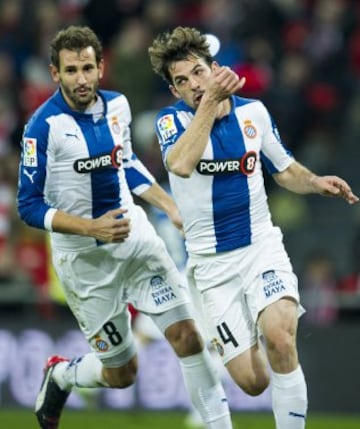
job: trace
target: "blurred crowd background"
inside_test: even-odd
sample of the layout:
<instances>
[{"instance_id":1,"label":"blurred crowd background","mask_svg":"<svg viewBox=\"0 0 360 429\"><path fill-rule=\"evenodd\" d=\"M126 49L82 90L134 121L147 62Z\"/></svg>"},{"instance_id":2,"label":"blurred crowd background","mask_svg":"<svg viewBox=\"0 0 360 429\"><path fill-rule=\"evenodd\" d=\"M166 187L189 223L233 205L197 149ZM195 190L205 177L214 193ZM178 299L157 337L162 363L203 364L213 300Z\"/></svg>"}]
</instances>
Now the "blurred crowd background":
<instances>
[{"instance_id":1,"label":"blurred crowd background","mask_svg":"<svg viewBox=\"0 0 360 429\"><path fill-rule=\"evenodd\" d=\"M148 47L158 32L170 29L177 25L198 27L201 31L215 35L221 40L221 48L216 58L219 63L229 65L248 80L241 94L246 97L260 98L268 108L279 128L282 139L299 160L319 174L336 174L345 178L359 196L360 126L360 2L356 0L60 0L0 0L0 305L34 302L43 317L55 317L53 304L61 300L61 293L51 268L46 233L25 226L18 218L15 205L21 134L28 117L55 89L48 72L50 40L60 28L73 24L90 25L102 40L105 51L106 73L101 86L123 92L129 99L133 116L133 143L135 151L161 184L167 187L167 175L162 164L159 147L154 134L154 117L159 108L174 101L165 84L152 72L147 53ZM277 188L271 178L265 177L273 219L283 230L287 248L300 281L300 288L307 311L305 318L309 323L330 324L342 319L360 317L360 209L339 200L313 196L298 196ZM158 230L163 235L176 262L182 268L185 261L183 244L176 232L163 216L149 207L145 207Z\"/></svg>"}]
</instances>

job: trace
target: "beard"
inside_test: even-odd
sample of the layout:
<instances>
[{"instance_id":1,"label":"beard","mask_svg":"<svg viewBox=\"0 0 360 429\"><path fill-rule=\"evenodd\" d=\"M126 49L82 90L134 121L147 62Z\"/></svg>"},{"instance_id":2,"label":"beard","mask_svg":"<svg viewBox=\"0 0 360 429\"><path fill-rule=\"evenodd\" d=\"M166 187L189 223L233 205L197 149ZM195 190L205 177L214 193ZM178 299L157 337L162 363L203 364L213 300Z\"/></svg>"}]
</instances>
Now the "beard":
<instances>
[{"instance_id":1,"label":"beard","mask_svg":"<svg viewBox=\"0 0 360 429\"><path fill-rule=\"evenodd\" d=\"M71 108L78 111L84 111L94 103L96 99L96 93L100 84L97 82L93 86L89 86L83 87L86 89L86 93L82 94L79 90L79 88L72 90L68 87L62 84L61 88L66 99Z\"/></svg>"}]
</instances>

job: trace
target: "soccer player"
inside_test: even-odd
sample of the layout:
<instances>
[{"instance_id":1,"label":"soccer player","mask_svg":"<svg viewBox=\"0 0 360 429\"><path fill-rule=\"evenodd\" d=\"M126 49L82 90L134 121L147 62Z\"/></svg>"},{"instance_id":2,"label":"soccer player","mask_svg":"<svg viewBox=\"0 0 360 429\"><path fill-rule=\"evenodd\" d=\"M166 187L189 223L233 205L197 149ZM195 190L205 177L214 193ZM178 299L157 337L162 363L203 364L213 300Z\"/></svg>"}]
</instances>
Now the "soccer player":
<instances>
[{"instance_id":1,"label":"soccer player","mask_svg":"<svg viewBox=\"0 0 360 429\"><path fill-rule=\"evenodd\" d=\"M51 356L46 364L44 379L36 402L35 413L42 429L57 429L61 412L73 386L124 388L134 383L137 370L137 354L130 325L129 302L139 311L148 313L171 345L179 359L188 393L209 429L231 428L231 419L223 388L213 369L211 360L193 320L182 279L159 237L140 206L134 204L132 192L166 212L175 225L181 228L181 220L176 206L171 198L155 181L153 177L132 151L130 128L131 115L127 99L122 93L98 89L104 70L103 52L99 39L89 27L71 26L58 32L51 43L51 76L60 87L30 118L23 135L18 194L18 208L21 219L31 226L51 231L51 242L53 263L65 291L67 301L91 347L91 353L71 360L60 356Z\"/></svg>"},{"instance_id":2,"label":"soccer player","mask_svg":"<svg viewBox=\"0 0 360 429\"><path fill-rule=\"evenodd\" d=\"M298 316L304 311L299 300L297 280L283 244L282 233L272 222L264 186L262 167L266 167L278 184L291 191L301 194L317 193L323 195L342 197L351 204L359 201L345 181L335 176L318 176L296 161L283 144L275 124L264 105L258 100L242 98L236 95L245 83L228 67L219 65L211 56L207 39L196 28L178 27L172 31L159 34L148 50L153 69L166 81L171 92L178 100L174 105L163 108L156 118L156 130L174 198L183 219L187 250L189 255L188 268L189 283L195 285L201 292L203 309L212 339L233 379L249 395L258 395L267 387L271 376L274 415L277 429L299 429L305 427L307 408L307 390L304 375L298 360L296 337ZM259 333L263 336L266 353L259 338Z\"/></svg>"}]
</instances>

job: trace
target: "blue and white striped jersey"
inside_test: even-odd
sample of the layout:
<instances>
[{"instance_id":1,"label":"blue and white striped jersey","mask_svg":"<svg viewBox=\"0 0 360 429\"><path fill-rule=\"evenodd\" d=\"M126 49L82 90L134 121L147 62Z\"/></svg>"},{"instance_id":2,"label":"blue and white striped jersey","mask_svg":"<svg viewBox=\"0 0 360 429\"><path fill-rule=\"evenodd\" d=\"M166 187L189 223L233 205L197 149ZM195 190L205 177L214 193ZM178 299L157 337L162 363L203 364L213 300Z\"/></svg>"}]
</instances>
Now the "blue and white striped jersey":
<instances>
[{"instance_id":1,"label":"blue and white striped jersey","mask_svg":"<svg viewBox=\"0 0 360 429\"><path fill-rule=\"evenodd\" d=\"M132 151L130 130L131 114L128 102L125 96L119 93L110 91L98 91L98 99L101 109L101 114L98 119L89 113L73 112L64 100L60 90L57 90L52 97L48 100L33 114L25 128L22 143L22 151L19 174L18 197L18 210L21 218L31 226L51 230L51 221L56 209L86 218L97 218L109 210L121 207L129 210L126 216L131 217L131 213L134 208L134 202L130 191L140 194L150 187L154 181L153 177ZM97 246L94 238L66 234L52 233L53 246L75 250Z\"/></svg>"},{"instance_id":2,"label":"blue and white striped jersey","mask_svg":"<svg viewBox=\"0 0 360 429\"><path fill-rule=\"evenodd\" d=\"M196 169L189 178L182 178L169 172L169 179L173 195L183 218L187 250L194 254L208 254L236 249L251 244L273 227L264 184L262 164L266 167L270 174L283 171L294 161L292 154L282 144L277 128L264 105L260 101L232 96L231 101L232 106L230 114L215 122L206 148ZM180 100L172 106L166 107L159 112L156 122L156 129L165 165L167 155L173 146L192 121L195 111Z\"/></svg>"}]
</instances>

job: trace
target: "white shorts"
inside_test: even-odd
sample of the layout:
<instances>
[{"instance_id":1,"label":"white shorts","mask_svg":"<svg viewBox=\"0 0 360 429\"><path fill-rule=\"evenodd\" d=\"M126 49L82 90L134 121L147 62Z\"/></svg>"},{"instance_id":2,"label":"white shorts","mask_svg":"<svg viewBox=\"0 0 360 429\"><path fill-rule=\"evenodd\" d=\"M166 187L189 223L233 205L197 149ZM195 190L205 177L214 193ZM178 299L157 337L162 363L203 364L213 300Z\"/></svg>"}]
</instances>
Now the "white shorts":
<instances>
[{"instance_id":1,"label":"white shorts","mask_svg":"<svg viewBox=\"0 0 360 429\"><path fill-rule=\"evenodd\" d=\"M147 220L145 214L140 212L132 224L132 234L123 244L106 244L80 253L55 250L53 254L53 263L63 287L69 305L92 349L102 358L111 358L132 347L134 341L131 329L131 319L128 310L128 302L138 310L150 314L158 314L166 312L189 302L186 285L167 251L164 243L157 235L153 227ZM167 317L171 325L171 311ZM174 311L174 322L178 317Z\"/></svg>"},{"instance_id":2,"label":"white shorts","mask_svg":"<svg viewBox=\"0 0 360 429\"><path fill-rule=\"evenodd\" d=\"M282 241L282 234L276 226L262 241L243 248L207 256L190 255L187 268L189 286L197 288L200 293L202 315L198 316L207 331L208 338L217 349L225 364L235 357L251 347L258 341L257 322L259 314L265 307L284 297L292 297L299 305L299 316L304 312L299 302L298 283Z\"/></svg>"}]
</instances>

